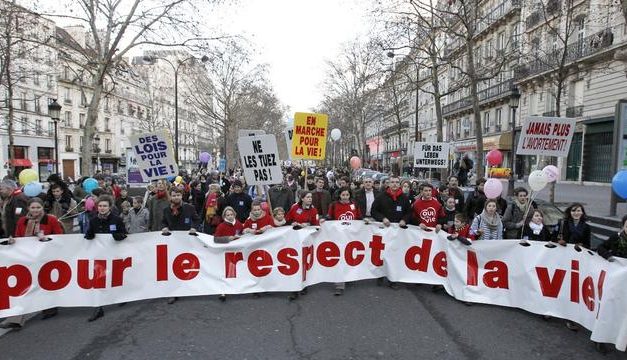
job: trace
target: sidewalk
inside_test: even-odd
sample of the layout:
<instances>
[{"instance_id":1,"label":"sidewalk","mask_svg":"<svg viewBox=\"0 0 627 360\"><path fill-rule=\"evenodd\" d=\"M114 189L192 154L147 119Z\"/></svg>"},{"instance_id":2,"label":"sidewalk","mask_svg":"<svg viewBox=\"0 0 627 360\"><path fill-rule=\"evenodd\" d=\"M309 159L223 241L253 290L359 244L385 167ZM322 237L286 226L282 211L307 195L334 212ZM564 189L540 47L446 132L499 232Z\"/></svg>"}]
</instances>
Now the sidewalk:
<instances>
[{"instance_id":1,"label":"sidewalk","mask_svg":"<svg viewBox=\"0 0 627 360\"><path fill-rule=\"evenodd\" d=\"M564 210L570 203L579 202L583 204L586 211L589 215L601 217L609 217L610 209L610 203L612 190L610 185L584 185L565 183L557 183L555 189L555 205ZM627 203L619 203L617 207L617 215L612 219L620 220L623 215L627 214ZM537 195L537 198L548 201L549 199L549 185ZM528 189L528 184L522 181L516 181L515 187L522 186ZM507 181L503 181L504 191L507 192Z\"/></svg>"}]
</instances>

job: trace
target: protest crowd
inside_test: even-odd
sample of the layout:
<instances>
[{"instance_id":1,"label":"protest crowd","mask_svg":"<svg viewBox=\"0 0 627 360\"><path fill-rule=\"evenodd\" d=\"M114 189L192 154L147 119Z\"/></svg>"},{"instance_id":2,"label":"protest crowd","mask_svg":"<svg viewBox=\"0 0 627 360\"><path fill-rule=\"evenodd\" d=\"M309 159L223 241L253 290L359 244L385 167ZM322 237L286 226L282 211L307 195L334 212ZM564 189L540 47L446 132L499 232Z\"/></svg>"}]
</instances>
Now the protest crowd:
<instances>
[{"instance_id":1,"label":"protest crowd","mask_svg":"<svg viewBox=\"0 0 627 360\"><path fill-rule=\"evenodd\" d=\"M283 168L284 182L270 186L248 186L239 168L225 174L203 168L151 183L146 188L143 196L130 196L124 180L105 171L69 184L53 173L42 188L29 187L31 172L20 173L18 178L5 177L0 183L1 236L3 245L10 246L22 237L37 237L42 241L50 241L49 235L81 232L87 242L100 233L112 234L114 241L122 241L130 234L160 230L165 236L172 231L202 232L214 236L214 241L220 243L235 241L243 234L259 234L273 227L291 226L295 229L319 225L327 220L378 222L387 227L394 222L402 228L412 224L426 230L448 233L447 239L469 246L475 241L507 239L518 239L523 245L528 240L544 241L549 248L569 244L590 249L591 230L586 221L586 213L583 204L574 203L568 207L557 226L545 226L543 213L529 197L529 192L525 187L516 188L511 202L501 197L488 198L484 192L485 179L476 179L472 192L459 186L468 183L469 164L463 165L437 187L427 180L390 175L379 181L369 177L361 178L348 169L302 168L292 165ZM627 257L627 215L619 231L595 250L610 262L616 257ZM20 329L25 323L26 315L5 318L0 327L7 329ZM344 295L346 283L335 283L333 295ZM89 322L104 316L104 308L95 308ZM54 317L58 312L56 308L43 311L43 319ZM298 293L289 293L290 301L306 293L306 289ZM569 321L565 325L574 332L579 329L578 325ZM388 281L388 286L396 290L400 284ZM171 298L166 301L172 305L177 299ZM606 351L602 344L598 344L599 351ZM218 299L225 301L227 296L221 295ZM377 284L382 285L385 279L379 279ZM442 287L434 286L432 290L437 291Z\"/></svg>"}]
</instances>

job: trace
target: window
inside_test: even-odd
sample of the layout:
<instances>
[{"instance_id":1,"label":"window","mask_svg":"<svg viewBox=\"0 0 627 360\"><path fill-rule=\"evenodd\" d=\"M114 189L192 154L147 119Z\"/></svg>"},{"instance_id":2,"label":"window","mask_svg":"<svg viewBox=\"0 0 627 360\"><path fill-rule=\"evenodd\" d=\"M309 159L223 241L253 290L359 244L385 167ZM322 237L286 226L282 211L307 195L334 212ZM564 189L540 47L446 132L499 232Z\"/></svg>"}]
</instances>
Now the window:
<instances>
[{"instance_id":1,"label":"window","mask_svg":"<svg viewBox=\"0 0 627 360\"><path fill-rule=\"evenodd\" d=\"M79 137L79 142L80 150L82 153L82 151L84 144L84 137L82 136Z\"/></svg>"},{"instance_id":2,"label":"window","mask_svg":"<svg viewBox=\"0 0 627 360\"><path fill-rule=\"evenodd\" d=\"M52 89L54 86L54 79L53 75L47 75L47 87L48 89Z\"/></svg>"},{"instance_id":3,"label":"window","mask_svg":"<svg viewBox=\"0 0 627 360\"><path fill-rule=\"evenodd\" d=\"M33 77L33 81L34 85L40 85L40 75L39 73L35 73Z\"/></svg>"},{"instance_id":4,"label":"window","mask_svg":"<svg viewBox=\"0 0 627 360\"><path fill-rule=\"evenodd\" d=\"M72 149L73 142L72 141L72 136L70 135L66 135L65 138L65 145L66 151L70 151L70 149Z\"/></svg>"},{"instance_id":5,"label":"window","mask_svg":"<svg viewBox=\"0 0 627 360\"><path fill-rule=\"evenodd\" d=\"M35 129L36 135L40 135L39 136L43 135L43 130L42 125L43 121L40 119L36 119L35 122Z\"/></svg>"},{"instance_id":6,"label":"window","mask_svg":"<svg viewBox=\"0 0 627 360\"><path fill-rule=\"evenodd\" d=\"M489 111L485 111L483 115L483 121L484 133L490 133L491 124L490 123L490 113Z\"/></svg>"},{"instance_id":7,"label":"window","mask_svg":"<svg viewBox=\"0 0 627 360\"><path fill-rule=\"evenodd\" d=\"M85 106L87 105L87 101L85 93L81 91L81 100L80 104L81 106Z\"/></svg>"},{"instance_id":8,"label":"window","mask_svg":"<svg viewBox=\"0 0 627 360\"><path fill-rule=\"evenodd\" d=\"M54 123L51 119L49 122L48 120L48 136L53 136L54 132Z\"/></svg>"},{"instance_id":9,"label":"window","mask_svg":"<svg viewBox=\"0 0 627 360\"><path fill-rule=\"evenodd\" d=\"M105 152L110 153L111 151L111 139L105 139Z\"/></svg>"},{"instance_id":10,"label":"window","mask_svg":"<svg viewBox=\"0 0 627 360\"><path fill-rule=\"evenodd\" d=\"M35 98L34 100L35 112L37 113L41 113L41 109L40 100L39 98Z\"/></svg>"},{"instance_id":11,"label":"window","mask_svg":"<svg viewBox=\"0 0 627 360\"><path fill-rule=\"evenodd\" d=\"M26 93L22 92L21 94L20 105L20 109L23 110L28 110L27 107Z\"/></svg>"},{"instance_id":12,"label":"window","mask_svg":"<svg viewBox=\"0 0 627 360\"><path fill-rule=\"evenodd\" d=\"M63 88L64 96L64 103L67 104L72 104L71 95L71 89L69 88Z\"/></svg>"},{"instance_id":13,"label":"window","mask_svg":"<svg viewBox=\"0 0 627 360\"><path fill-rule=\"evenodd\" d=\"M20 121L19 121L21 129L21 132L24 134L28 134L28 121L26 117L22 117Z\"/></svg>"},{"instance_id":14,"label":"window","mask_svg":"<svg viewBox=\"0 0 627 360\"><path fill-rule=\"evenodd\" d=\"M63 126L68 127L72 127L72 113L69 111L67 111L63 114L65 115L63 121Z\"/></svg>"},{"instance_id":15,"label":"window","mask_svg":"<svg viewBox=\"0 0 627 360\"><path fill-rule=\"evenodd\" d=\"M499 51L504 49L505 47L505 32L503 31L499 33L498 34L496 40L496 49Z\"/></svg>"},{"instance_id":16,"label":"window","mask_svg":"<svg viewBox=\"0 0 627 360\"><path fill-rule=\"evenodd\" d=\"M106 132L110 132L111 131L110 126L110 118L106 117L105 116L104 123L104 129Z\"/></svg>"},{"instance_id":17,"label":"window","mask_svg":"<svg viewBox=\"0 0 627 360\"><path fill-rule=\"evenodd\" d=\"M80 115L79 113L79 124L80 128L84 128L85 127L86 119L86 114L81 113Z\"/></svg>"},{"instance_id":18,"label":"window","mask_svg":"<svg viewBox=\"0 0 627 360\"><path fill-rule=\"evenodd\" d=\"M498 133L499 132L502 130L502 108L498 108L496 109L495 110L495 129Z\"/></svg>"},{"instance_id":19,"label":"window","mask_svg":"<svg viewBox=\"0 0 627 360\"><path fill-rule=\"evenodd\" d=\"M529 115L533 116L536 115L537 115L537 95L536 93L532 93L530 94L529 95L529 105L528 103L529 109Z\"/></svg>"}]
</instances>

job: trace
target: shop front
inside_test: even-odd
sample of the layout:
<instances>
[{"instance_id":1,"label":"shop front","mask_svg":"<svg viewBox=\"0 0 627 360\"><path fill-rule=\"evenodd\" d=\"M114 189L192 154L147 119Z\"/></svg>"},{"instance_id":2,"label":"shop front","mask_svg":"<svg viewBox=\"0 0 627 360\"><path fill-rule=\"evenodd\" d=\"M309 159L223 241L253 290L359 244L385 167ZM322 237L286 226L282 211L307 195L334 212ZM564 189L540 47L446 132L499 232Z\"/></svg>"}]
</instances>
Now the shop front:
<instances>
[{"instance_id":1,"label":"shop front","mask_svg":"<svg viewBox=\"0 0 627 360\"><path fill-rule=\"evenodd\" d=\"M501 167L509 169L512 153L512 145L511 132L507 133L503 133L499 135L487 136L483 138L483 148L479 155L477 152L476 139L469 139L461 141L457 141L452 144L453 146L454 159L450 165L450 170L452 170L454 163L466 154L473 160L480 156L484 159L489 151L496 149L502 152L504 157ZM487 165L484 160L484 165Z\"/></svg>"}]
</instances>

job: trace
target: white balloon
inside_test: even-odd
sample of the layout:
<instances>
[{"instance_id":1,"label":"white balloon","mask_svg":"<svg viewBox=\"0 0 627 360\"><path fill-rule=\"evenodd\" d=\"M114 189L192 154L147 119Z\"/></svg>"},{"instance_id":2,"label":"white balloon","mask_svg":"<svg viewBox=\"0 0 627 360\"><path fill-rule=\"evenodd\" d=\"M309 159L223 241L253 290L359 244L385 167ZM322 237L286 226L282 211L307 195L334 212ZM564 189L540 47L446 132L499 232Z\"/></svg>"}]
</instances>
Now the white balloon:
<instances>
[{"instance_id":1,"label":"white balloon","mask_svg":"<svg viewBox=\"0 0 627 360\"><path fill-rule=\"evenodd\" d=\"M532 190L537 192L540 191L545 188L549 180L547 176L543 171L539 170L534 170L534 171L530 173L529 177L528 182L529 185Z\"/></svg>"},{"instance_id":2,"label":"white balloon","mask_svg":"<svg viewBox=\"0 0 627 360\"><path fill-rule=\"evenodd\" d=\"M342 134L340 129L334 128L336 129L332 129L331 134L331 138L334 140L332 141L336 141L340 139Z\"/></svg>"}]
</instances>

